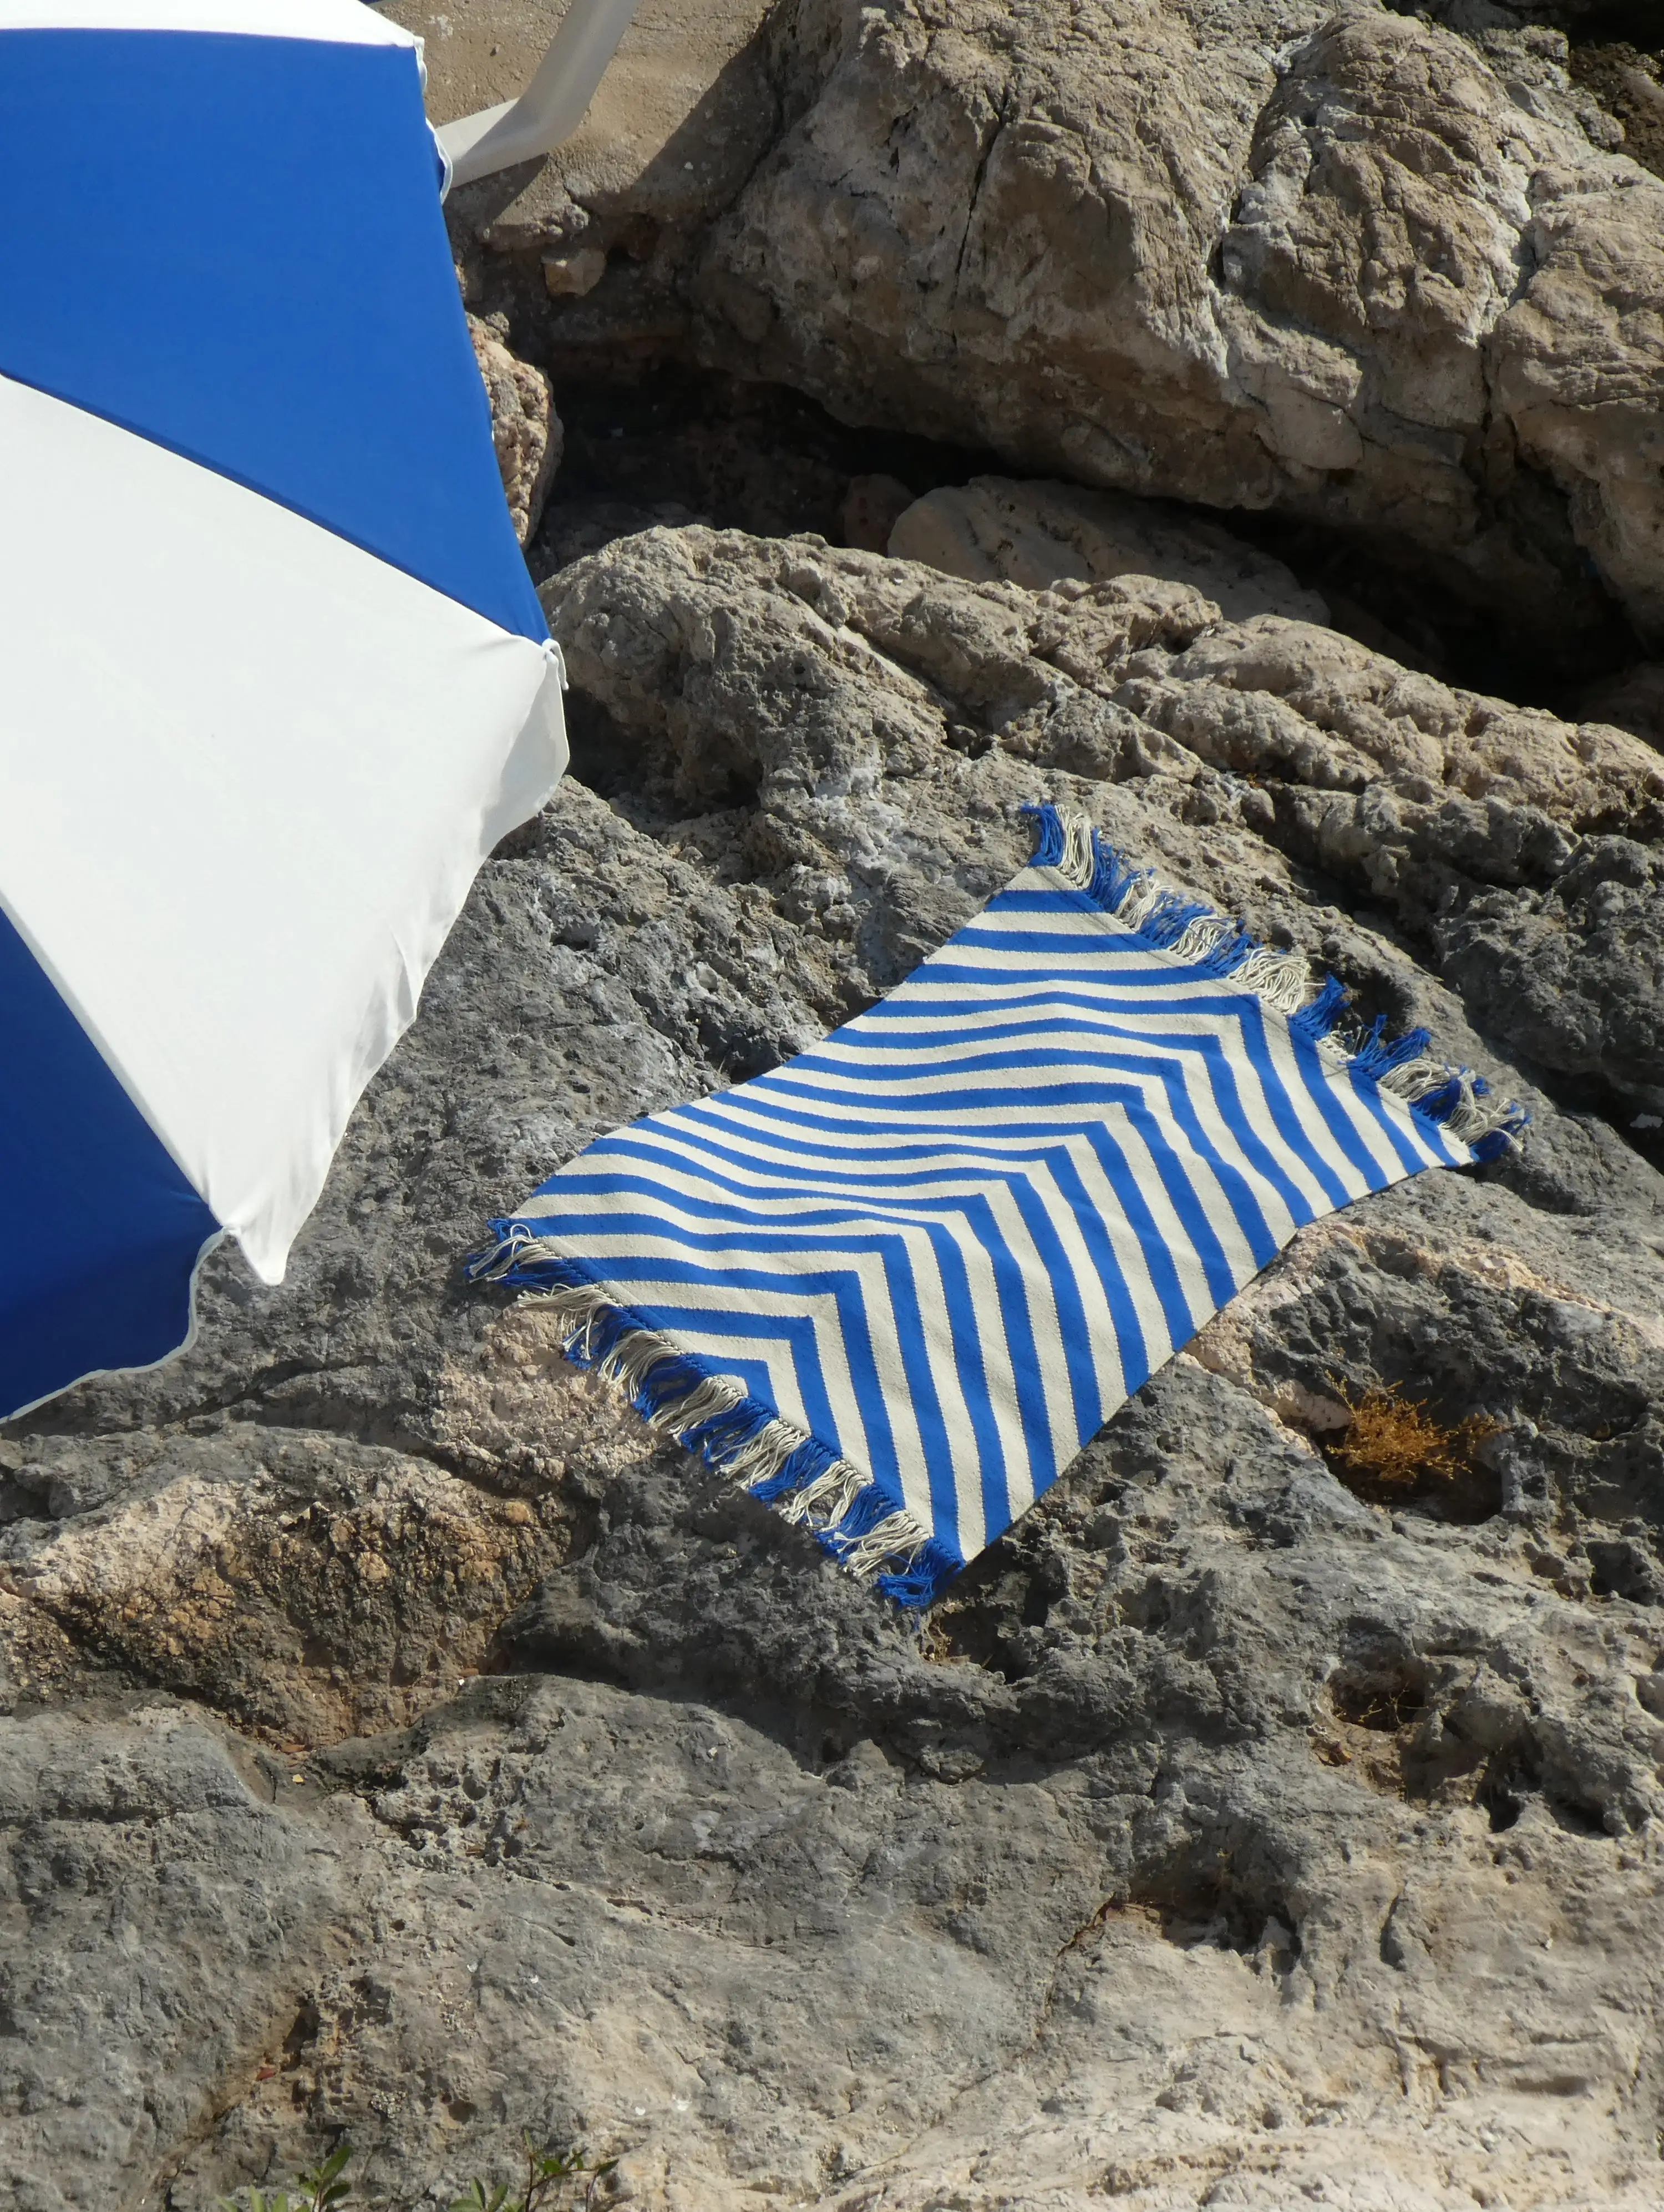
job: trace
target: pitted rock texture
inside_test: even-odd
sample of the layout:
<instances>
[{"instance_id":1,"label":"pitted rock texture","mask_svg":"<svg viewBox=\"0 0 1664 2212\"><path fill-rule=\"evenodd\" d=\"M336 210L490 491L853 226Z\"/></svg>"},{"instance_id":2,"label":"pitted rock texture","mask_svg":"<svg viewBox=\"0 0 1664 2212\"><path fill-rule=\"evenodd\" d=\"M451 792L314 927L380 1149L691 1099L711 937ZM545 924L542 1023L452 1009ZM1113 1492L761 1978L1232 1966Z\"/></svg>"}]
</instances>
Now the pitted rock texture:
<instances>
[{"instance_id":1,"label":"pitted rock texture","mask_svg":"<svg viewBox=\"0 0 1664 2212\"><path fill-rule=\"evenodd\" d=\"M562 453L562 427L555 409L550 381L542 370L517 356L504 341L504 334L478 317L469 316L470 331L491 409L494 443L509 509L519 542L523 546L537 530Z\"/></svg>"},{"instance_id":2,"label":"pitted rock texture","mask_svg":"<svg viewBox=\"0 0 1664 2212\"><path fill-rule=\"evenodd\" d=\"M843 13L806 0L778 35L797 60L799 113L713 231L694 284L707 359L807 389L846 419L926 430L1076 482L1231 507L1275 508L1370 538L1489 605L1524 648L1577 663L1609 592L1645 639L1664 636L1661 399L1664 395L1664 183L1620 151L1621 130L1567 75L1564 38L1498 9L1471 35L1365 1L1274 0L1221 7L1207 0L1035 0L1012 9L962 0L897 0Z\"/></svg>"},{"instance_id":3,"label":"pitted rock texture","mask_svg":"<svg viewBox=\"0 0 1664 2212\"><path fill-rule=\"evenodd\" d=\"M1318 593L1303 588L1285 564L1254 550L1216 526L1153 501L1054 483L1019 482L984 476L963 487L941 487L907 506L878 549L973 581L1005 580L1040 591L1060 581L1093 582L1127 574L1153 574L1191 585L1235 622L1267 612L1327 626L1331 611Z\"/></svg>"},{"instance_id":4,"label":"pitted rock texture","mask_svg":"<svg viewBox=\"0 0 1664 2212\"><path fill-rule=\"evenodd\" d=\"M556 577L544 592L579 685L609 710L639 820L689 819L676 834L720 854L728 835L794 915L817 908L876 992L898 980L923 943L911 934L900 963L871 933L894 930L893 900L877 892L918 858L926 833L909 804L878 838L859 797L892 780L992 781L962 764L991 752L1139 793L1179 821L1209 828L1222 853L1246 833L1349 883L1443 965L1486 1035L1556 1074L1600 1077L1648 1108L1664 1074L1664 1029L1645 1013L1658 993L1664 916L1655 876L1664 823L1664 761L1644 743L1608 725L1570 725L1414 675L1337 633L1269 614L1232 624L1193 588L1130 575L1032 592L1008 582L967 584L920 567L798 539L768 544L734 534L683 529L622 541ZM1230 909L1260 896L1242 843L1244 884L1194 884ZM762 812L731 801L754 791Z\"/></svg>"},{"instance_id":5,"label":"pitted rock texture","mask_svg":"<svg viewBox=\"0 0 1664 2212\"><path fill-rule=\"evenodd\" d=\"M195 1346L174 1366L82 1386L0 1443L0 1630L11 1685L0 1728L0 2204L24 2212L165 2203L195 2212L240 2184L274 2184L345 2133L371 2205L448 2204L473 2173L507 2175L523 2129L622 2154L615 2197L683 2212L797 2202L864 2212L1329 2204L1368 2212L1653 2207L1661 2197L1659 1814L1664 1784L1664 1180L1601 1107L1636 1100L1633 1036L1573 1022L1587 982L1629 990L1641 932L1597 910L1610 848L1656 855L1656 755L1632 738L1457 694L1285 617L1229 623L1190 586L1145 577L1037 593L849 552L692 529L654 531L574 564L544 590L572 672L578 780L489 863L405 1040L362 1103L284 1287L264 1291L216 1255ZM539 1310L464 1289L458 1263L488 1218L608 1126L769 1066L893 983L1022 862L1021 805L1047 794L1084 804L1126 849L1344 974L1366 1011L1414 1022L1533 1107L1529 1148L1490 1170L1428 1175L1315 1228L1156 1378L919 1629L563 1364ZM1328 1456L1351 1397L1382 1383L1491 1425L1460 1497L1358 1495ZM1466 927L1537 943L1485 902L1525 897L1569 978L1566 1013L1471 977Z\"/></svg>"}]
</instances>

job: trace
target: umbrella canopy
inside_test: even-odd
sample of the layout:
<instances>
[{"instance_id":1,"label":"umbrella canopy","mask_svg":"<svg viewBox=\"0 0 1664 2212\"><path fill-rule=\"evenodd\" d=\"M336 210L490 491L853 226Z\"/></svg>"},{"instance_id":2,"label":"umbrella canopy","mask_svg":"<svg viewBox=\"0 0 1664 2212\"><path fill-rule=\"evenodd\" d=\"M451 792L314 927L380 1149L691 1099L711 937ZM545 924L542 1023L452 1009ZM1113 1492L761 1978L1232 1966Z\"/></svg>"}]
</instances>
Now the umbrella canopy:
<instances>
[{"instance_id":1,"label":"umbrella canopy","mask_svg":"<svg viewBox=\"0 0 1664 2212\"><path fill-rule=\"evenodd\" d=\"M0 137L9 171L0 253L0 1416L25 1407L93 1370L153 1363L185 1338L194 1269L206 1245L229 1232L262 1281L276 1283L358 1095L415 1013L417 994L483 856L544 800L566 763L558 662L507 514L445 229L416 40L353 0L0 0Z\"/></svg>"}]
</instances>

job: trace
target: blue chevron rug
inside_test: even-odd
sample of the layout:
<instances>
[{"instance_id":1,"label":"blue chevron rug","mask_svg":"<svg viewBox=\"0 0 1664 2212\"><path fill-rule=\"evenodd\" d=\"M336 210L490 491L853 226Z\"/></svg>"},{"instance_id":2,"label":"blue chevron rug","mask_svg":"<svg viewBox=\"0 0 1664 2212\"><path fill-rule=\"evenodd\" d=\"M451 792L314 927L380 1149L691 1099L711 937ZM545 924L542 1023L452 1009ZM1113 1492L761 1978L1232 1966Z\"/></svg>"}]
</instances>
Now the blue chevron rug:
<instances>
[{"instance_id":1,"label":"blue chevron rug","mask_svg":"<svg viewBox=\"0 0 1664 2212\"><path fill-rule=\"evenodd\" d=\"M1424 1030L1392 1043L1347 1020L1343 988L1124 863L1081 815L1043 806L1033 863L886 1000L777 1071L605 1135L545 1182L469 1264L473 1277L525 1286L557 1316L568 1355L615 1380L644 1416L814 1534L834 1558L902 1604L924 1605L1051 1486L1110 1415L1308 1223L1424 1170L1493 1158L1518 1139L1527 1117L1427 1057Z\"/></svg>"}]
</instances>

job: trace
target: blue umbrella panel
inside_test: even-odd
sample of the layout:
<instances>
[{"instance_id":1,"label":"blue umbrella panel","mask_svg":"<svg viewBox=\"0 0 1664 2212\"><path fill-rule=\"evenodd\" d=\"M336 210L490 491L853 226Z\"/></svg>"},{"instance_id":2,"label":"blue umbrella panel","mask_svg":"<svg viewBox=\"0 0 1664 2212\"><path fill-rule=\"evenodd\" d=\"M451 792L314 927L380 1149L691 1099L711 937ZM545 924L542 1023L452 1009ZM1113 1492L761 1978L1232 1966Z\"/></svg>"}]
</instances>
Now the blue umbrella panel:
<instances>
[{"instance_id":1,"label":"blue umbrella panel","mask_svg":"<svg viewBox=\"0 0 1664 2212\"><path fill-rule=\"evenodd\" d=\"M229 1233L262 1281L277 1282L357 1097L402 1031L483 856L546 798L565 764L559 663L509 520L440 204L440 162L424 112L418 42L356 0L62 0L54 7L0 0L0 140L9 154L9 202L0 265L0 1417L100 1370L152 1363L185 1338L199 1254Z\"/></svg>"}]
</instances>

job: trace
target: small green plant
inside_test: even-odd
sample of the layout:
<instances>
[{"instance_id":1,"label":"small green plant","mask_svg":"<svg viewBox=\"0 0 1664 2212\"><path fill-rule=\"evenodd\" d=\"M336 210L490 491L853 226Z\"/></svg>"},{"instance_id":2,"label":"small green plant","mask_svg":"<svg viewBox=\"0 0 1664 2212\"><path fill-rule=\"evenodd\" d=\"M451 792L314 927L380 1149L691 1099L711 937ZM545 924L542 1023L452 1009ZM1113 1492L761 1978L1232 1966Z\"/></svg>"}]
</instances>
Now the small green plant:
<instances>
[{"instance_id":1,"label":"small green plant","mask_svg":"<svg viewBox=\"0 0 1664 2212\"><path fill-rule=\"evenodd\" d=\"M577 2212L593 2206L598 2185L616 2168L617 2158L592 2160L585 2147L540 2148L529 2134L523 2139L526 2175L519 2194L513 2194L514 2183L473 2180L465 2194L454 2201L450 2212ZM352 2193L352 2185L342 2178L354 2148L344 2141L315 2168L301 2173L293 2184L274 2191L248 2190L246 2205L236 2198L217 2199L220 2212L333 2212Z\"/></svg>"},{"instance_id":2,"label":"small green plant","mask_svg":"<svg viewBox=\"0 0 1664 2212\"><path fill-rule=\"evenodd\" d=\"M512 2197L509 2185L500 2182L489 2187L477 2177L466 2194L453 2202L450 2212L556 2212L556 2207L592 2206L597 2186L619 2163L616 2158L592 2162L584 2146L573 2146L562 2150L539 2148L529 2134L524 2140L526 2172L523 2194Z\"/></svg>"},{"instance_id":3,"label":"small green plant","mask_svg":"<svg viewBox=\"0 0 1664 2212\"><path fill-rule=\"evenodd\" d=\"M350 2193L351 2185L341 2178L354 2150L350 2143L343 2142L316 2167L302 2172L292 2185L270 2193L257 2189L248 2191L247 2212L331 2212ZM245 2212L235 2198L219 2198L222 2212Z\"/></svg>"}]
</instances>

